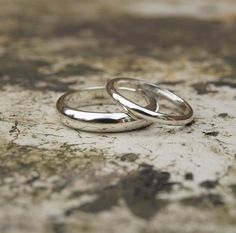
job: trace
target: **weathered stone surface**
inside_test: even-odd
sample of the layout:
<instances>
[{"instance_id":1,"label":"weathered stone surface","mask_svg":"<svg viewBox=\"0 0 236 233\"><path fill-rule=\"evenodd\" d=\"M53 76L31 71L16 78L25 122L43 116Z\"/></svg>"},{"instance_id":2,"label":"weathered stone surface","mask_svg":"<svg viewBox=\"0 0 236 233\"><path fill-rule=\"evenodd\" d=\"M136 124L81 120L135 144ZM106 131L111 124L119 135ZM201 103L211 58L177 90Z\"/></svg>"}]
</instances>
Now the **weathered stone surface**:
<instances>
[{"instance_id":1,"label":"weathered stone surface","mask_svg":"<svg viewBox=\"0 0 236 233\"><path fill-rule=\"evenodd\" d=\"M108 233L112 232L137 233L150 233L154 232L167 233L179 232L188 233L236 233L236 167L235 163L236 135L235 117L236 113L235 99L236 77L236 5L234 1L202 1L181 1L123 0L119 1L97 0L90 1L62 0L40 1L20 0L0 0L0 174L0 233L62 233L89 232ZM161 84L182 96L192 104L196 115L194 123L184 127L173 128L155 124L143 130L116 134L94 134L72 130L60 124L55 112L55 101L65 91L93 85L104 85L106 81L116 75L128 75Z\"/></svg>"}]
</instances>

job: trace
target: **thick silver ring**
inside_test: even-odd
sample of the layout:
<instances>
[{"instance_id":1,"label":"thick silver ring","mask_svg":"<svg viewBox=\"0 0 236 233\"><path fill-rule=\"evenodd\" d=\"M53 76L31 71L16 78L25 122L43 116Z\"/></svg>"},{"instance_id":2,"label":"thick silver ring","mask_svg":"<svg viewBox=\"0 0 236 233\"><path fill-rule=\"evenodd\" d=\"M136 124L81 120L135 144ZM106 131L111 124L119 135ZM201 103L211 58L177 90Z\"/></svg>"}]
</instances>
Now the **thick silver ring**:
<instances>
[{"instance_id":1,"label":"thick silver ring","mask_svg":"<svg viewBox=\"0 0 236 233\"><path fill-rule=\"evenodd\" d=\"M153 122L157 122L166 124L171 125L184 125L190 123L193 119L193 109L186 101L175 94L157 85L140 80L122 77L117 78L113 79L108 82L106 88L109 94L115 101L126 109L127 109L128 113L133 115L139 118L145 119ZM181 114L179 115L173 115L151 110L143 107L131 101L119 93L119 88L124 87L133 88L140 91L141 91L157 98L159 97L163 97L170 102L171 102L177 107L177 111Z\"/></svg>"},{"instance_id":2,"label":"thick silver ring","mask_svg":"<svg viewBox=\"0 0 236 233\"><path fill-rule=\"evenodd\" d=\"M93 132L115 132L130 131L135 129L139 129L150 125L153 122L143 119L138 119L129 115L121 110L121 112L108 113L106 112L90 112L78 109L86 106L106 104L110 104L115 105L114 100L113 102L106 91L105 87L93 87L75 91L71 91L61 96L56 103L56 107L60 117L61 122L70 127L76 129ZM140 92L142 98L143 96L147 105L146 108L152 111L156 111L159 109L159 105L157 104L156 99L150 96L147 96ZM129 92L137 92L135 89L129 88L119 88Z\"/></svg>"}]
</instances>

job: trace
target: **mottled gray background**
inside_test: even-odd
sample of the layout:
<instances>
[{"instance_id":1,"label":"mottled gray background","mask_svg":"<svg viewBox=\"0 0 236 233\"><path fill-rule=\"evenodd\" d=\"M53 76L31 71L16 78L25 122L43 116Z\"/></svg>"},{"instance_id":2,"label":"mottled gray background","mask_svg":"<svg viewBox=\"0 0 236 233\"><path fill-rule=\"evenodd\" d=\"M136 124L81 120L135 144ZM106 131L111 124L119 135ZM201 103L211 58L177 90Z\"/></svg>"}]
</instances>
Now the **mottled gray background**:
<instances>
[{"instance_id":1,"label":"mottled gray background","mask_svg":"<svg viewBox=\"0 0 236 233\"><path fill-rule=\"evenodd\" d=\"M79 232L114 233L236 233L236 167L235 163L236 135L235 117L236 113L236 2L232 0L159 0L123 0L117 1L99 0L0 0L0 233L75 233ZM125 75L141 78L156 83L160 83L187 99L195 110L195 120L193 124L176 128L155 124L143 130L117 134L94 134L72 130L60 124L55 112L55 102L63 92L93 85L104 85L112 76Z\"/></svg>"}]
</instances>

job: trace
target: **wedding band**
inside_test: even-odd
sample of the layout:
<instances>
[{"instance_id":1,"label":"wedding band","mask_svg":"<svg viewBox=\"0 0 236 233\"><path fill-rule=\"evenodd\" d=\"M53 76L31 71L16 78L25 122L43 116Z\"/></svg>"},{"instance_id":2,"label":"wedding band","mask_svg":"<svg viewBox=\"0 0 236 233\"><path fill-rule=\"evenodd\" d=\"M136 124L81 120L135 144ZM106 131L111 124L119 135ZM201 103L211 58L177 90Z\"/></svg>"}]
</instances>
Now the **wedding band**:
<instances>
[{"instance_id":1,"label":"wedding band","mask_svg":"<svg viewBox=\"0 0 236 233\"><path fill-rule=\"evenodd\" d=\"M94 106L98 105L105 104L115 105L114 101L110 98L106 91L105 87L92 87L85 89L74 91L69 92L61 96L56 103L56 107L60 117L61 122L70 127L73 128L85 131L96 132L112 132L131 131L131 130L143 128L152 124L152 122L144 119L138 119L129 115L121 110L121 112L96 112L81 110L81 108L90 106ZM123 88L118 89L127 92L132 92L141 96L143 100L143 97L146 104L146 108L152 111L157 111L159 107L157 103L155 98L148 95L145 95L141 92L137 92L137 90L133 88Z\"/></svg>"},{"instance_id":2,"label":"wedding band","mask_svg":"<svg viewBox=\"0 0 236 233\"><path fill-rule=\"evenodd\" d=\"M128 114L131 114L139 118L145 119L153 122L157 122L166 124L171 125L184 125L190 123L193 119L193 109L186 101L175 94L163 88L158 85L153 84L140 80L122 77L118 77L109 81L106 86L107 91L109 94L115 101L126 109ZM177 111L180 112L180 115L176 115L163 113L158 111L154 111L143 107L131 101L120 93L119 90L121 87L133 88L156 97L156 98L161 97L172 103L177 107Z\"/></svg>"}]
</instances>

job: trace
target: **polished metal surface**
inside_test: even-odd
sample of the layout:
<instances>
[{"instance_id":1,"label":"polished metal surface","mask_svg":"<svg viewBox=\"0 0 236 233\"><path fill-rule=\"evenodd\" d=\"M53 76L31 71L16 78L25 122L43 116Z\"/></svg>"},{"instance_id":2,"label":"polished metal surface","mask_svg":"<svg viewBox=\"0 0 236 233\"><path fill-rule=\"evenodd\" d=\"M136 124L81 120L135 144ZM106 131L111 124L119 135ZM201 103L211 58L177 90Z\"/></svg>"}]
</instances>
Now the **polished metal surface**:
<instances>
[{"instance_id":1,"label":"polished metal surface","mask_svg":"<svg viewBox=\"0 0 236 233\"><path fill-rule=\"evenodd\" d=\"M132 114L139 118L144 119L151 121L171 125L184 125L190 123L193 119L193 110L191 106L183 99L168 90L157 85L140 80L123 77L120 77L113 79L108 82L106 87L107 91L112 98L119 104L127 109L128 114ZM177 110L176 111L180 114L169 114L151 110L141 106L133 102L120 93L119 89L123 87L137 89L135 90L140 91L149 96L155 96L156 99L161 97L174 104Z\"/></svg>"},{"instance_id":2,"label":"polished metal surface","mask_svg":"<svg viewBox=\"0 0 236 233\"><path fill-rule=\"evenodd\" d=\"M98 106L103 104L106 105L116 105L107 93L105 87L92 87L76 91L72 91L65 94L58 99L56 106L58 112L60 117L61 122L70 127L73 128L85 131L96 132L119 132L128 131L145 127L150 125L153 122L143 119L138 119L135 117L133 117L124 112L122 112L123 108L121 108L120 112L96 112L84 110L80 109L88 106ZM157 111L159 107L154 97L143 95L143 92L138 92L132 88L120 88L120 90L131 93L138 94L141 99L145 101L147 110L148 109L151 111ZM116 106L120 108L119 104Z\"/></svg>"}]
</instances>

